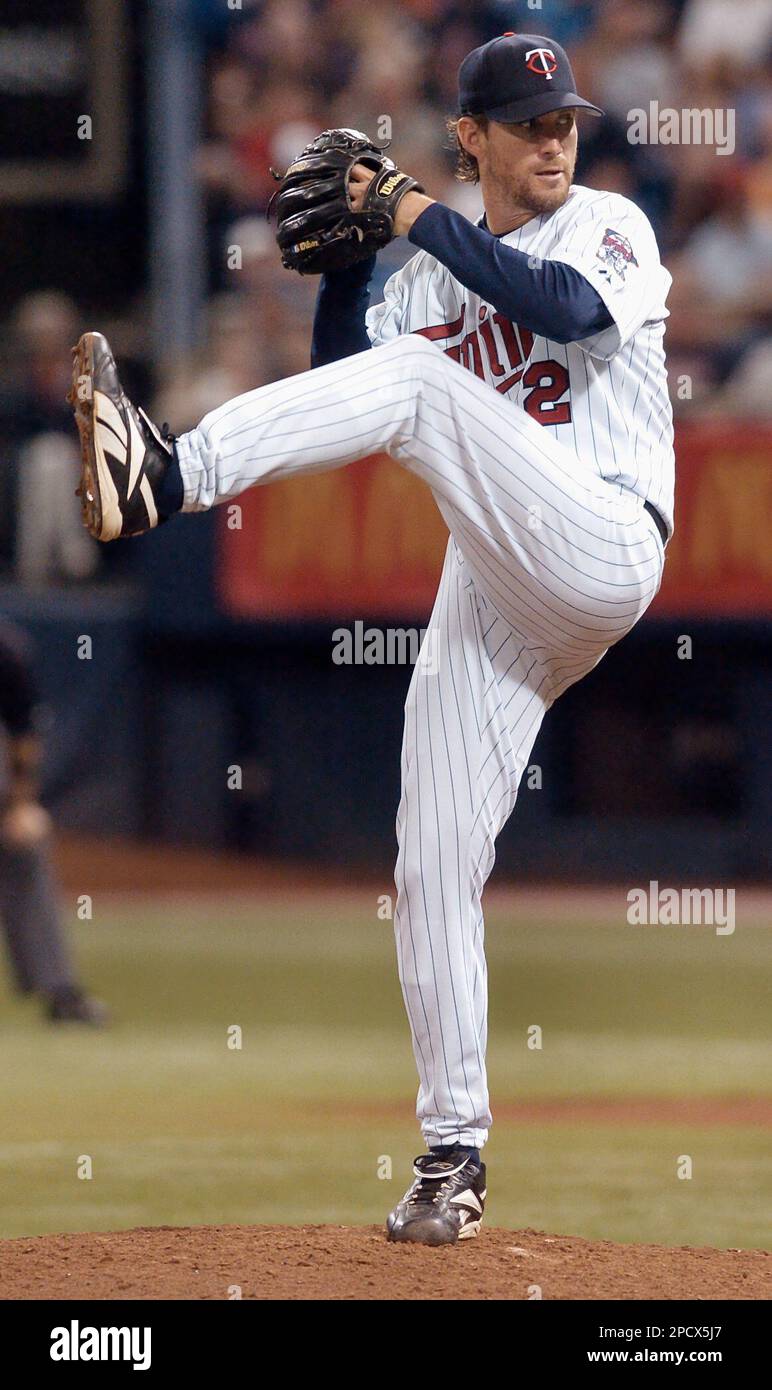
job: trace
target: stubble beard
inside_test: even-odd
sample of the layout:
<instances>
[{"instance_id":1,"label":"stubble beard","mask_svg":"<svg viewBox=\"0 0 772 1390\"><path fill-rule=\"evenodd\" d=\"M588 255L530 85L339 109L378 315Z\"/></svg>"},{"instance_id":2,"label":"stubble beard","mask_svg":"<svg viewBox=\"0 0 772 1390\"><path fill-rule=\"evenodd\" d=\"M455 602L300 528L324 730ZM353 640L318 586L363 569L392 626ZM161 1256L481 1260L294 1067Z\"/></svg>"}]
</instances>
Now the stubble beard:
<instances>
[{"instance_id":1,"label":"stubble beard","mask_svg":"<svg viewBox=\"0 0 772 1390\"><path fill-rule=\"evenodd\" d=\"M489 169L489 175L500 197L508 202L518 211L527 212L535 216L549 215L558 210L565 202L569 194L573 178L575 161L566 172L566 178L556 189L540 188L538 175L513 175L509 170Z\"/></svg>"}]
</instances>

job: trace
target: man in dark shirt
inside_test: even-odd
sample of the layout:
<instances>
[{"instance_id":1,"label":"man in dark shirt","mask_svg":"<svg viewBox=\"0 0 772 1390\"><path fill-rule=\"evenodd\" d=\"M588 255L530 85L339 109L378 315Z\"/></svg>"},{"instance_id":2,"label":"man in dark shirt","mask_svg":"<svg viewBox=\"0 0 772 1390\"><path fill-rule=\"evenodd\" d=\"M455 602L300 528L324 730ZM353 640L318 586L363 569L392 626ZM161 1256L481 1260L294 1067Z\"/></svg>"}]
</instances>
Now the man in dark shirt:
<instances>
[{"instance_id":1,"label":"man in dark shirt","mask_svg":"<svg viewBox=\"0 0 772 1390\"><path fill-rule=\"evenodd\" d=\"M19 631L4 623L0 624L0 860L0 921L4 927L13 978L20 993L36 992L44 999L47 1017L53 1022L79 1022L101 1027L106 1021L106 1009L77 983L67 945L50 853L50 820L39 799L38 774L41 758L41 744L35 728L35 692L27 643Z\"/></svg>"}]
</instances>

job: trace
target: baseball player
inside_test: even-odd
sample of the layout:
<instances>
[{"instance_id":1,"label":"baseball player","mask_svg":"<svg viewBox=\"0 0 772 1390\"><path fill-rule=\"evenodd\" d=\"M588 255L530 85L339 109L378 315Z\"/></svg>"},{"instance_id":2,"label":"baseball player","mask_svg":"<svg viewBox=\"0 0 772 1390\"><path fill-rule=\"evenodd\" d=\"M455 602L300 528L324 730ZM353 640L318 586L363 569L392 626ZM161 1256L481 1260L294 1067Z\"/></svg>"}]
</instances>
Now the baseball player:
<instances>
[{"instance_id":1,"label":"baseball player","mask_svg":"<svg viewBox=\"0 0 772 1390\"><path fill-rule=\"evenodd\" d=\"M390 1239L443 1245L478 1234L487 1191L481 1154L491 1123L485 1064L487 1003L482 901L498 833L513 810L520 780L545 712L562 692L592 669L641 617L659 588L672 520L674 463L663 341L669 280L646 216L627 198L573 185L579 111L598 111L578 95L566 52L547 36L506 34L469 53L459 69L459 117L454 123L461 176L479 181L485 212L477 226L432 198L358 131L327 131L303 151L282 179L276 203L283 263L303 273L323 273L314 326L311 371L231 399L178 439L163 435L124 395L108 344L99 333L86 333L75 351L73 396L83 453L82 496L86 526L103 540L145 531L177 510L196 511L228 501L255 484L342 466L381 451L429 485L451 534L427 636L437 659L416 664L406 703L398 829L395 930L400 975L420 1081L417 1112L428 1151L416 1160L412 1184L387 1221ZM387 282L383 304L367 308L374 252L393 236L408 236L417 254Z\"/></svg>"},{"instance_id":2,"label":"baseball player","mask_svg":"<svg viewBox=\"0 0 772 1390\"><path fill-rule=\"evenodd\" d=\"M78 982L68 948L50 851L50 820L39 800L39 769L42 758L41 744L35 725L36 700L28 648L22 633L8 623L0 623L0 921L5 935L14 983L21 993L37 993L43 1001L47 1018L54 1023L79 1023L101 1028L107 1021L107 1012L102 1003L88 994Z\"/></svg>"}]
</instances>

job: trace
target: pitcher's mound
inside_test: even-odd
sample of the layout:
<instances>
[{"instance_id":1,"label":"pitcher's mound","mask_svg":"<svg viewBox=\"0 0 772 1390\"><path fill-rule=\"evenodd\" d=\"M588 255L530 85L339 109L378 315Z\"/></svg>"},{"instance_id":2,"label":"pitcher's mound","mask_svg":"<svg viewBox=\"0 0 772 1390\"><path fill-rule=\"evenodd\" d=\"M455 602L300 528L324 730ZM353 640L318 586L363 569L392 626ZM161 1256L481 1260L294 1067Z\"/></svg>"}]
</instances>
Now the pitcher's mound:
<instances>
[{"instance_id":1,"label":"pitcher's mound","mask_svg":"<svg viewBox=\"0 0 772 1390\"><path fill-rule=\"evenodd\" d=\"M206 1226L189 1228L141 1228L113 1233L58 1235L0 1241L0 1299L230 1299L530 1299L770 1299L772 1295L772 1254L760 1250L732 1251L704 1248L623 1245L527 1231L484 1230L480 1237L454 1247L437 1249L388 1243L378 1227L305 1226L301 1227Z\"/></svg>"}]
</instances>

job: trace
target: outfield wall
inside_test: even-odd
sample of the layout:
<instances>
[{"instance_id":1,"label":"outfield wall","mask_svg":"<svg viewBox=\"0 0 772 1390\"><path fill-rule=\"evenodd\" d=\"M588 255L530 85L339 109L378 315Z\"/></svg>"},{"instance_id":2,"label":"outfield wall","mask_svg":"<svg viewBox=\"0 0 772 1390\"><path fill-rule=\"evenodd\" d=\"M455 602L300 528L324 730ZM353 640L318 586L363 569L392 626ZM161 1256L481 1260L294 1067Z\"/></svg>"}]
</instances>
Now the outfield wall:
<instances>
[{"instance_id":1,"label":"outfield wall","mask_svg":"<svg viewBox=\"0 0 772 1390\"><path fill-rule=\"evenodd\" d=\"M335 665L330 624L207 623L165 631L138 590L78 590L58 594L0 593L1 612L20 621L34 638L46 718L46 796L63 828L151 837L164 842L228 848L329 865L383 868L393 856L402 708L411 666ZM768 878L772 869L771 629L765 622L689 621L691 656L683 659L683 622L649 618L551 710L535 747L515 815L499 841L499 874L520 878L675 878L703 882ZM91 657L81 657L83 636L91 638Z\"/></svg>"}]
</instances>

